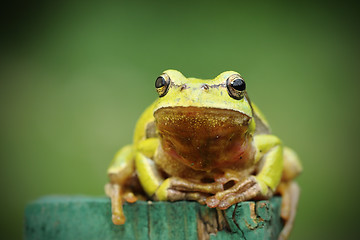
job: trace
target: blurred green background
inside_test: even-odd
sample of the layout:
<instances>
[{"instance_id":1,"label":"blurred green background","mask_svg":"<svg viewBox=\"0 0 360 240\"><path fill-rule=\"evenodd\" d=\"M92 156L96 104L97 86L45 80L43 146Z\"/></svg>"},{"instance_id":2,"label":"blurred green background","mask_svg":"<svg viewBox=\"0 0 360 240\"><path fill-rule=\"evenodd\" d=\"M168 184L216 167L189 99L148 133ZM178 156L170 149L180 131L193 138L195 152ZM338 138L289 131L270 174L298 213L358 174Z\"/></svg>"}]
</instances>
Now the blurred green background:
<instances>
[{"instance_id":1,"label":"blurred green background","mask_svg":"<svg viewBox=\"0 0 360 240\"><path fill-rule=\"evenodd\" d=\"M165 69L172 68L182 71L184 75L211 79L225 70L239 71L247 82L248 93L266 115L275 133L289 146L293 147L301 157L305 171L298 179L302 192L296 223L291 239L347 239L357 234L359 186L359 158L358 154L359 112L360 41L358 7L350 3L286 3L245 3L240 1L168 2L94 2L78 3L64 1L56 3L16 2L4 10L0 52L1 162L1 235L13 239L22 237L23 212L26 203L43 195L62 194L104 195L103 187L107 180L106 169L116 151L123 145L131 142L134 125L144 108L157 97L154 87L155 78Z\"/></svg>"}]
</instances>

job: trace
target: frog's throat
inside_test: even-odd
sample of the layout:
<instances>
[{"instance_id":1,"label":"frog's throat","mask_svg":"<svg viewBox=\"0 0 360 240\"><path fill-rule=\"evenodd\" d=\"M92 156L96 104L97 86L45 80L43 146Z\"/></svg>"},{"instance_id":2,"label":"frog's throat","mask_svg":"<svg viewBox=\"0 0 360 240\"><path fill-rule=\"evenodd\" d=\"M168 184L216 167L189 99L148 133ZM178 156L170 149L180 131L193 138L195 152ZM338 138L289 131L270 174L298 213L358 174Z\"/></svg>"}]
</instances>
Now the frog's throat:
<instances>
[{"instance_id":1,"label":"frog's throat","mask_svg":"<svg viewBox=\"0 0 360 240\"><path fill-rule=\"evenodd\" d=\"M215 168L231 166L241 164L245 159L253 158L252 138L252 134L249 130L249 124L251 117L239 112L231 110L211 108L189 107L168 107L157 110L154 115L163 150L169 156L196 170L210 170Z\"/></svg>"}]
</instances>

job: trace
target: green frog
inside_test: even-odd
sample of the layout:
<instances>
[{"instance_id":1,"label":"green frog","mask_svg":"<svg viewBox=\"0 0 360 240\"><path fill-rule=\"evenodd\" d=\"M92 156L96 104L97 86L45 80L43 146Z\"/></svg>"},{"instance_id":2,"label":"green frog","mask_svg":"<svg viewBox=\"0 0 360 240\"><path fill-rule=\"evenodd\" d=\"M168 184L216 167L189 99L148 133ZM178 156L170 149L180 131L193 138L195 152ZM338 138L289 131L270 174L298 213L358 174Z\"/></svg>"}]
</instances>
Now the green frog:
<instances>
[{"instance_id":1,"label":"green frog","mask_svg":"<svg viewBox=\"0 0 360 240\"><path fill-rule=\"evenodd\" d=\"M281 215L286 223L281 235L284 239L288 236L293 225L299 194L299 186L292 180L303 170L295 152L284 146L279 138L271 133L268 122L257 106L251 102L246 90L246 84L239 72L227 71L210 80L185 77L181 72L174 70L166 70L156 79L155 86L159 98L146 109L136 124L133 143L120 149L114 158L108 170L110 182L104 188L112 203L112 222L118 225L126 223L122 206L124 201L132 203L139 199L148 199L162 201L172 201L185 200L196 201L211 208L226 209L232 205L244 201L251 200L268 199L278 192L283 196Z\"/></svg>"}]
</instances>

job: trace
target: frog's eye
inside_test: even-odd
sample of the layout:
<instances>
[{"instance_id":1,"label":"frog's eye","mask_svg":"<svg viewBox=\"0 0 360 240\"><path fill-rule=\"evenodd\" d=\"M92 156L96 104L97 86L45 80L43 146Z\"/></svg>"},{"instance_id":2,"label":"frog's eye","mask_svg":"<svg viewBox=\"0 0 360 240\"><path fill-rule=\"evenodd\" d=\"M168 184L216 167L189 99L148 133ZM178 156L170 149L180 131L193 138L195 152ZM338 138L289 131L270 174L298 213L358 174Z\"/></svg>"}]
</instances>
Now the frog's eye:
<instances>
[{"instance_id":1,"label":"frog's eye","mask_svg":"<svg viewBox=\"0 0 360 240\"><path fill-rule=\"evenodd\" d=\"M235 99L239 100L243 98L246 87L245 81L242 79L240 75L236 74L234 74L229 77L226 82L228 92L231 97Z\"/></svg>"},{"instance_id":2,"label":"frog's eye","mask_svg":"<svg viewBox=\"0 0 360 240\"><path fill-rule=\"evenodd\" d=\"M165 73L164 73L158 77L155 82L155 86L157 91L159 95L159 97L162 97L166 95L168 91L170 83L170 77Z\"/></svg>"}]
</instances>

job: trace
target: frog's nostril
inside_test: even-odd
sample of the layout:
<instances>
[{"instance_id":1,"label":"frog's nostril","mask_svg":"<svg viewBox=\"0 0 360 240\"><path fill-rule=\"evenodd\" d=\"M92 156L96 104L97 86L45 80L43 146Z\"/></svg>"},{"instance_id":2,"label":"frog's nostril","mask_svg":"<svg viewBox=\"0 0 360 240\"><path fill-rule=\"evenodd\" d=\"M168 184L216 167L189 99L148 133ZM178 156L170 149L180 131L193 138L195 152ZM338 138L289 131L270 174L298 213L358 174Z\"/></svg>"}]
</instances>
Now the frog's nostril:
<instances>
[{"instance_id":1,"label":"frog's nostril","mask_svg":"<svg viewBox=\"0 0 360 240\"><path fill-rule=\"evenodd\" d=\"M186 84L183 84L180 89L180 91L181 91L188 88Z\"/></svg>"},{"instance_id":2,"label":"frog's nostril","mask_svg":"<svg viewBox=\"0 0 360 240\"><path fill-rule=\"evenodd\" d=\"M208 90L209 89L209 85L205 84L203 84L201 88L205 90Z\"/></svg>"}]
</instances>

